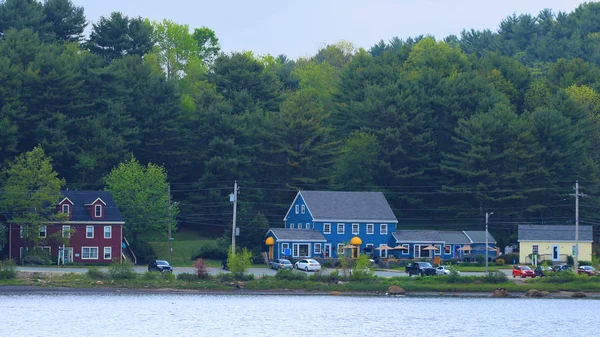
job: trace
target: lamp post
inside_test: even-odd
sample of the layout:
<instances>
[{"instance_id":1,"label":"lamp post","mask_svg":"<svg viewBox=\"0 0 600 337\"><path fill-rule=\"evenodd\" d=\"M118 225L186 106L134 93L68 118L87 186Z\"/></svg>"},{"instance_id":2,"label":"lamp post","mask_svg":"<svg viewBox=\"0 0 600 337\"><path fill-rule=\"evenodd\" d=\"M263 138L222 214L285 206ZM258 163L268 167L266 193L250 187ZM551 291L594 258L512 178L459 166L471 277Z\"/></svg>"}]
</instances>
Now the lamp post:
<instances>
[{"instance_id":1,"label":"lamp post","mask_svg":"<svg viewBox=\"0 0 600 337\"><path fill-rule=\"evenodd\" d=\"M491 212L489 213L487 212L486 212L485 225L485 272L488 273L488 257L489 245L488 240L489 242L488 235L488 228L489 216L495 213Z\"/></svg>"}]
</instances>

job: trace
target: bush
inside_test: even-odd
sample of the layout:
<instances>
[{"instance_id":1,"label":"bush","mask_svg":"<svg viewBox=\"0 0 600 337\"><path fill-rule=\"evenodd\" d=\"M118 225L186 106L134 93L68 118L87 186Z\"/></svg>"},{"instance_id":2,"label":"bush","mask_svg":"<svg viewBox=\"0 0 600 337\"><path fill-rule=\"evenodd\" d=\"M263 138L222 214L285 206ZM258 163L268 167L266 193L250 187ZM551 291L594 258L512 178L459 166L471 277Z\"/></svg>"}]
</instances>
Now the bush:
<instances>
[{"instance_id":1,"label":"bush","mask_svg":"<svg viewBox=\"0 0 600 337\"><path fill-rule=\"evenodd\" d=\"M562 271L558 272L552 273L550 275L541 279L540 282L551 283L566 283L571 282L577 280L578 276L574 272L566 271ZM590 278L589 277L585 276L583 276L586 280Z\"/></svg>"},{"instance_id":2,"label":"bush","mask_svg":"<svg viewBox=\"0 0 600 337\"><path fill-rule=\"evenodd\" d=\"M89 266L87 274L88 278L98 280L102 279L106 277L106 274L99 269L98 267L92 267L94 266L90 267Z\"/></svg>"},{"instance_id":3,"label":"bush","mask_svg":"<svg viewBox=\"0 0 600 337\"><path fill-rule=\"evenodd\" d=\"M495 264L499 266L501 266L505 264L505 260L501 258L497 258L495 261Z\"/></svg>"},{"instance_id":4,"label":"bush","mask_svg":"<svg viewBox=\"0 0 600 337\"><path fill-rule=\"evenodd\" d=\"M0 279L14 279L16 276L16 266L14 261L12 260L8 260L4 261L0 261Z\"/></svg>"},{"instance_id":5,"label":"bush","mask_svg":"<svg viewBox=\"0 0 600 337\"><path fill-rule=\"evenodd\" d=\"M489 274L483 277L483 282L486 283L493 283L491 284L499 283L503 283L508 281L507 275L502 272L490 272Z\"/></svg>"},{"instance_id":6,"label":"bush","mask_svg":"<svg viewBox=\"0 0 600 337\"><path fill-rule=\"evenodd\" d=\"M193 261L200 258L207 259L213 259L222 260L227 257L227 250L226 246L221 245L216 241L204 241L201 245L198 251L195 255L191 257Z\"/></svg>"},{"instance_id":7,"label":"bush","mask_svg":"<svg viewBox=\"0 0 600 337\"><path fill-rule=\"evenodd\" d=\"M230 249L228 256L228 268L235 277L240 281L243 276L244 272L251 266L251 262L252 256L250 252L245 248L244 248L242 252L235 254Z\"/></svg>"},{"instance_id":8,"label":"bush","mask_svg":"<svg viewBox=\"0 0 600 337\"><path fill-rule=\"evenodd\" d=\"M50 265L52 262L49 252L45 250L40 247L33 247L28 250L23 260L23 264L30 265Z\"/></svg>"},{"instance_id":9,"label":"bush","mask_svg":"<svg viewBox=\"0 0 600 337\"><path fill-rule=\"evenodd\" d=\"M207 278L209 274L208 275L208 270L203 259L199 258L200 259L197 259L193 265L196 269L198 278L203 279Z\"/></svg>"},{"instance_id":10,"label":"bush","mask_svg":"<svg viewBox=\"0 0 600 337\"><path fill-rule=\"evenodd\" d=\"M460 281L460 274L457 268L452 266L452 267L447 268L450 270L450 274L448 274L448 282L451 283L459 283Z\"/></svg>"},{"instance_id":11,"label":"bush","mask_svg":"<svg viewBox=\"0 0 600 337\"><path fill-rule=\"evenodd\" d=\"M179 280L191 282L200 280L197 274L187 273L181 273L177 275L177 279Z\"/></svg>"},{"instance_id":12,"label":"bush","mask_svg":"<svg viewBox=\"0 0 600 337\"><path fill-rule=\"evenodd\" d=\"M518 264L520 263L519 258L519 254L514 253L510 253L508 254L504 254L499 257L505 261L505 263L512 264Z\"/></svg>"},{"instance_id":13,"label":"bush","mask_svg":"<svg viewBox=\"0 0 600 337\"><path fill-rule=\"evenodd\" d=\"M315 273L307 277L310 281L328 283L336 283L340 281L347 281L348 279L349 278L342 275L340 275L338 271L334 271L328 274L316 273Z\"/></svg>"},{"instance_id":14,"label":"bush","mask_svg":"<svg viewBox=\"0 0 600 337\"><path fill-rule=\"evenodd\" d=\"M485 256L481 254L478 254L476 257L477 263L480 264L484 264L485 262Z\"/></svg>"},{"instance_id":15,"label":"bush","mask_svg":"<svg viewBox=\"0 0 600 337\"><path fill-rule=\"evenodd\" d=\"M308 276L304 273L299 272L295 272L292 270L283 269L279 269L275 275L276 280L287 280L291 281L296 280L306 280Z\"/></svg>"},{"instance_id":16,"label":"bush","mask_svg":"<svg viewBox=\"0 0 600 337\"><path fill-rule=\"evenodd\" d=\"M570 255L568 255L567 258L567 264L572 266L573 264L574 266L574 258Z\"/></svg>"},{"instance_id":17,"label":"bush","mask_svg":"<svg viewBox=\"0 0 600 337\"><path fill-rule=\"evenodd\" d=\"M144 241L137 240L131 243L131 248L135 254L137 259L137 264L144 264L156 259L157 259L157 255L152 247L149 243Z\"/></svg>"},{"instance_id":18,"label":"bush","mask_svg":"<svg viewBox=\"0 0 600 337\"><path fill-rule=\"evenodd\" d=\"M133 267L132 263L114 263L108 266L109 275L113 279L136 279L136 274Z\"/></svg>"}]
</instances>

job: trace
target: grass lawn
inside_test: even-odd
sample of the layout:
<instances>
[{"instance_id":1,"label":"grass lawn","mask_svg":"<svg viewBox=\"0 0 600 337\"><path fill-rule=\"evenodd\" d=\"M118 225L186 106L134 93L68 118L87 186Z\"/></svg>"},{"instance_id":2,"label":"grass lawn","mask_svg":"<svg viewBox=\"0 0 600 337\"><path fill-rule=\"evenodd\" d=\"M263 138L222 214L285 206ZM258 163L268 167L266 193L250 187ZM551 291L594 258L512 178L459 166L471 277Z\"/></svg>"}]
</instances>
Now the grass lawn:
<instances>
[{"instance_id":1,"label":"grass lawn","mask_svg":"<svg viewBox=\"0 0 600 337\"><path fill-rule=\"evenodd\" d=\"M481 266L461 266L460 264L456 266L459 271L464 272L485 272L485 265ZM512 269L512 266L508 265L503 265L499 266L495 265L489 265L488 267L488 271L493 272L499 271L501 269Z\"/></svg>"},{"instance_id":2,"label":"grass lawn","mask_svg":"<svg viewBox=\"0 0 600 337\"><path fill-rule=\"evenodd\" d=\"M181 230L173 234L172 247L172 253L171 264L175 266L191 267L194 261L192 257L197 254L198 250L204 243L213 241L215 239L203 237L194 231L189 231ZM163 241L161 242L150 242L159 259L168 259L168 241ZM221 265L221 261L214 261L208 260L204 262L210 267L218 267Z\"/></svg>"}]
</instances>

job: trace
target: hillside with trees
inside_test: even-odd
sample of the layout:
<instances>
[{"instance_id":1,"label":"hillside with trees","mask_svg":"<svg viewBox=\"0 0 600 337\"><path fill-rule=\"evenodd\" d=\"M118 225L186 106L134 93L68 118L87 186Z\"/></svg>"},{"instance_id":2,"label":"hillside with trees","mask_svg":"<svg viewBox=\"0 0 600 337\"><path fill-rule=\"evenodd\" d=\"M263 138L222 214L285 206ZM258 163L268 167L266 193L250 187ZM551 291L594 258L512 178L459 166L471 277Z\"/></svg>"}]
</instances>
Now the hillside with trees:
<instances>
[{"instance_id":1,"label":"hillside with trees","mask_svg":"<svg viewBox=\"0 0 600 337\"><path fill-rule=\"evenodd\" d=\"M191 27L168 20L157 22L112 11L87 28L84 8L74 6L70 0L7 0L0 3L0 171L5 172L17 158L39 146L52 159L53 168L69 189L108 189L107 176L122 163L133 162L167 173L173 200L178 202L178 226L215 236L230 235L232 208L229 197L236 179L240 187L237 223L241 231L238 246L257 247L267 228L283 226L282 220L297 190L384 191L403 228L480 229L486 212L494 212L494 230L511 234L518 223L570 223L574 221L573 185L578 180L588 197L580 202L582 223L598 225L600 148L600 3L585 3L569 14L544 10L537 15L513 15L503 20L496 31L466 29L459 35L438 39L428 36L383 40L366 50L345 42L324 46L312 57L293 60L285 56L257 55L248 50L222 54L216 33L207 27ZM0 187L12 183L7 174L0 176Z\"/></svg>"}]
</instances>

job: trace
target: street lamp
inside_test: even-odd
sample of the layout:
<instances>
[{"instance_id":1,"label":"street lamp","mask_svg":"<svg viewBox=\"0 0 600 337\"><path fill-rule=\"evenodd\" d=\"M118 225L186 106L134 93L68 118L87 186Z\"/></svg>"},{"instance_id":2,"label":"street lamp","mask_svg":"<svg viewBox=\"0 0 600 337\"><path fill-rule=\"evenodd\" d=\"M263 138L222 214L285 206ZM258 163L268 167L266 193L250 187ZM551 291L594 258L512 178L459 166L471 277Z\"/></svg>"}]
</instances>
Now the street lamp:
<instances>
[{"instance_id":1,"label":"street lamp","mask_svg":"<svg viewBox=\"0 0 600 337\"><path fill-rule=\"evenodd\" d=\"M489 216L495 213L492 212L488 213L486 211L485 226L485 272L488 273L488 253L489 249L488 236L488 228Z\"/></svg>"}]
</instances>

